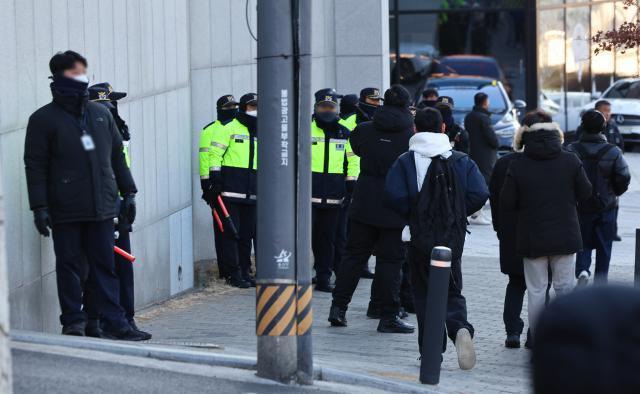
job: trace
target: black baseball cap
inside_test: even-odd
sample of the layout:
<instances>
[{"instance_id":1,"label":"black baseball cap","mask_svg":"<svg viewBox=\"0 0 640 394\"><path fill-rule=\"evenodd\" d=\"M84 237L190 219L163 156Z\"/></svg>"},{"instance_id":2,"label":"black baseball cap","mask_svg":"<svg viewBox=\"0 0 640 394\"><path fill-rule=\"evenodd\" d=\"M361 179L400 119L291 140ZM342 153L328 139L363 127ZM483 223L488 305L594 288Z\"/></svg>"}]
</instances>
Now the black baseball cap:
<instances>
[{"instance_id":1,"label":"black baseball cap","mask_svg":"<svg viewBox=\"0 0 640 394\"><path fill-rule=\"evenodd\" d=\"M337 105L338 103L339 96L336 91L332 88L327 88L316 91L315 95L315 100L316 104L325 103L331 103Z\"/></svg>"},{"instance_id":2,"label":"black baseball cap","mask_svg":"<svg viewBox=\"0 0 640 394\"><path fill-rule=\"evenodd\" d=\"M454 107L454 99L448 96L439 96L436 101L438 103L446 104L452 108Z\"/></svg>"},{"instance_id":3,"label":"black baseball cap","mask_svg":"<svg viewBox=\"0 0 640 394\"><path fill-rule=\"evenodd\" d=\"M258 98L258 97L256 93L248 93L240 97L240 103L239 101L240 106L245 107L250 104L255 105L257 104Z\"/></svg>"},{"instance_id":4,"label":"black baseball cap","mask_svg":"<svg viewBox=\"0 0 640 394\"><path fill-rule=\"evenodd\" d=\"M224 95L219 98L216 103L216 107L219 108L230 105L236 105L240 104L236 101L234 96L230 94L226 95Z\"/></svg>"},{"instance_id":5,"label":"black baseball cap","mask_svg":"<svg viewBox=\"0 0 640 394\"><path fill-rule=\"evenodd\" d=\"M88 88L89 94L89 100L94 101L116 101L125 97L126 97L127 93L123 92L118 92L114 91L111 85L107 82L95 84Z\"/></svg>"},{"instance_id":6,"label":"black baseball cap","mask_svg":"<svg viewBox=\"0 0 640 394\"><path fill-rule=\"evenodd\" d=\"M383 100L382 96L380 95L380 91L378 88L368 87L369 88L365 88L360 91L360 100L363 101L368 98L370 99L379 100Z\"/></svg>"}]
</instances>

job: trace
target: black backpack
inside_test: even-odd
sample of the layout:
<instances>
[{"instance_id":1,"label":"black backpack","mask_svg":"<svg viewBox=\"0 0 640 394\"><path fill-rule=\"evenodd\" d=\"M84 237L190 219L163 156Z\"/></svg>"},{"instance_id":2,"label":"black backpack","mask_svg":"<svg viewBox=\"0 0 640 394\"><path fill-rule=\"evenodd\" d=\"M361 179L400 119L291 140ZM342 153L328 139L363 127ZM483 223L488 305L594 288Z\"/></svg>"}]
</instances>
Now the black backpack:
<instances>
[{"instance_id":1,"label":"black backpack","mask_svg":"<svg viewBox=\"0 0 640 394\"><path fill-rule=\"evenodd\" d=\"M453 166L455 154L447 158L439 156L433 158L429 167L419 194L411 209L409 224L411 235L411 245L429 255L434 246L445 246L451 248L454 260L461 258L464 245L467 224L465 198L463 191L459 185Z\"/></svg>"},{"instance_id":2,"label":"black backpack","mask_svg":"<svg viewBox=\"0 0 640 394\"><path fill-rule=\"evenodd\" d=\"M600 169L599 164L604 155L615 146L609 143L594 153L589 153L581 143L575 143L574 147L583 163L584 170L588 178L592 185L592 195L585 201L578 203L578 210L582 213L599 213L607 210L614 206L616 201L614 196L610 193L608 183Z\"/></svg>"}]
</instances>

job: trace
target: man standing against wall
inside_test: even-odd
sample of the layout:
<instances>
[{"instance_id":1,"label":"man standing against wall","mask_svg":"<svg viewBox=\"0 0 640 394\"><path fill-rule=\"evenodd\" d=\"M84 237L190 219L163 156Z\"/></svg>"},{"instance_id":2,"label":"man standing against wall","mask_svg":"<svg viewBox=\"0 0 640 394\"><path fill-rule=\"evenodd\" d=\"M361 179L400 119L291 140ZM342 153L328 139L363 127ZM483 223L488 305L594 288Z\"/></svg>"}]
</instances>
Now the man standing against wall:
<instances>
[{"instance_id":1,"label":"man standing against wall","mask_svg":"<svg viewBox=\"0 0 640 394\"><path fill-rule=\"evenodd\" d=\"M122 340L143 340L143 336L132 328L126 319L119 301L119 283L114 271L114 234L113 219L118 216L126 217L130 224L135 220L135 194L137 190L124 156L122 139L112 115L104 106L88 101L87 60L76 52L68 51L52 56L49 65L52 76L51 88L53 101L34 112L29 119L26 135L24 156L30 205L37 230L46 238L52 229L56 262L57 289L62 313L60 319L63 326L62 334L85 336L86 316L82 310L83 283L86 278L85 258L94 277L98 308L104 320L105 335ZM118 211L118 191L123 199Z\"/></svg>"}]
</instances>

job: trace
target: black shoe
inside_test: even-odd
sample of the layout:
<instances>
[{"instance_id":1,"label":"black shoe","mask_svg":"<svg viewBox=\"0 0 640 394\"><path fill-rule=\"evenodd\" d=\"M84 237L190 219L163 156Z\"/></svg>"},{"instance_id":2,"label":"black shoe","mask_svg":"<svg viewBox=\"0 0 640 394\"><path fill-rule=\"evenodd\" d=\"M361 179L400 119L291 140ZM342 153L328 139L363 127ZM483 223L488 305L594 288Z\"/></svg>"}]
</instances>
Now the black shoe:
<instances>
[{"instance_id":1,"label":"black shoe","mask_svg":"<svg viewBox=\"0 0 640 394\"><path fill-rule=\"evenodd\" d=\"M89 337L98 338L102 338L103 334L102 330L100 326L100 321L97 319L89 319L85 328L85 336Z\"/></svg>"},{"instance_id":2,"label":"black shoe","mask_svg":"<svg viewBox=\"0 0 640 394\"><path fill-rule=\"evenodd\" d=\"M243 289L250 288L251 284L242 279L227 278L227 284L233 287L241 288Z\"/></svg>"},{"instance_id":3,"label":"black shoe","mask_svg":"<svg viewBox=\"0 0 640 394\"><path fill-rule=\"evenodd\" d=\"M360 277L361 278L368 279L372 279L375 277L375 273L372 271L367 267L366 268L362 270Z\"/></svg>"},{"instance_id":4,"label":"black shoe","mask_svg":"<svg viewBox=\"0 0 640 394\"><path fill-rule=\"evenodd\" d=\"M152 334L148 332L141 330L137 327L137 325L134 320L130 320L129 323L132 329L142 335L145 338L142 340L149 340L152 338Z\"/></svg>"},{"instance_id":5,"label":"black shoe","mask_svg":"<svg viewBox=\"0 0 640 394\"><path fill-rule=\"evenodd\" d=\"M413 333L416 328L412 325L405 322L396 316L396 317L389 319L381 319L377 328L377 332L388 333Z\"/></svg>"},{"instance_id":6,"label":"black shoe","mask_svg":"<svg viewBox=\"0 0 640 394\"><path fill-rule=\"evenodd\" d=\"M520 335L514 334L510 335L507 335L507 337L505 341L505 347L508 348L514 349L519 348L521 347L520 340Z\"/></svg>"},{"instance_id":7,"label":"black shoe","mask_svg":"<svg viewBox=\"0 0 640 394\"><path fill-rule=\"evenodd\" d=\"M318 277L314 276L312 278L312 284L316 284L317 282L317 278Z\"/></svg>"},{"instance_id":8,"label":"black shoe","mask_svg":"<svg viewBox=\"0 0 640 394\"><path fill-rule=\"evenodd\" d=\"M338 327L346 327L347 325L346 313L346 309L341 308L338 306L331 306L328 320L331 324L331 326Z\"/></svg>"},{"instance_id":9,"label":"black shoe","mask_svg":"<svg viewBox=\"0 0 640 394\"><path fill-rule=\"evenodd\" d=\"M145 340L145 336L140 332L135 330L129 326L119 331L113 332L104 332L104 337L110 339L126 341L141 341Z\"/></svg>"},{"instance_id":10,"label":"black shoe","mask_svg":"<svg viewBox=\"0 0 640 394\"><path fill-rule=\"evenodd\" d=\"M371 302L370 302L368 306L367 313L366 312L367 317L371 318L372 319L379 319L382 317L380 307L375 304Z\"/></svg>"},{"instance_id":11,"label":"black shoe","mask_svg":"<svg viewBox=\"0 0 640 394\"><path fill-rule=\"evenodd\" d=\"M63 326L62 331L62 335L77 336L85 336L85 324L84 322L81 322L77 323L73 323L69 325Z\"/></svg>"},{"instance_id":12,"label":"black shoe","mask_svg":"<svg viewBox=\"0 0 640 394\"><path fill-rule=\"evenodd\" d=\"M623 240L622 239L620 235L616 234L613 239L613 241L619 242Z\"/></svg>"},{"instance_id":13,"label":"black shoe","mask_svg":"<svg viewBox=\"0 0 640 394\"><path fill-rule=\"evenodd\" d=\"M256 279L251 276L246 276L248 277L243 277L243 280L251 285L249 286L251 287L256 287Z\"/></svg>"},{"instance_id":14,"label":"black shoe","mask_svg":"<svg viewBox=\"0 0 640 394\"><path fill-rule=\"evenodd\" d=\"M533 341L531 335L530 328L527 332L527 337L526 341L524 345L525 348L530 350L533 349Z\"/></svg>"},{"instance_id":15,"label":"black shoe","mask_svg":"<svg viewBox=\"0 0 640 394\"><path fill-rule=\"evenodd\" d=\"M329 293L332 293L333 290L335 286L329 283L323 284L317 283L315 286L315 290L317 291Z\"/></svg>"},{"instance_id":16,"label":"black shoe","mask_svg":"<svg viewBox=\"0 0 640 394\"><path fill-rule=\"evenodd\" d=\"M405 319L409 317L409 314L401 307L399 311L398 316L401 319Z\"/></svg>"}]
</instances>

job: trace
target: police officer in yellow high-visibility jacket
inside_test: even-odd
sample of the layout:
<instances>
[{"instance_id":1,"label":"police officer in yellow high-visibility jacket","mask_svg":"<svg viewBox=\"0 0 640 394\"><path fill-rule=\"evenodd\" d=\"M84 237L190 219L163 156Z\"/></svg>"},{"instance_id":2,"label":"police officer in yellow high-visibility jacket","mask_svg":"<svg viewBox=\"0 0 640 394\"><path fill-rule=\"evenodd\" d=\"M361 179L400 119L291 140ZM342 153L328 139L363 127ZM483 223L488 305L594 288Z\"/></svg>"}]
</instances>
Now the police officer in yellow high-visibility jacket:
<instances>
[{"instance_id":1,"label":"police officer in yellow high-visibility jacket","mask_svg":"<svg viewBox=\"0 0 640 394\"><path fill-rule=\"evenodd\" d=\"M203 200L213 209L216 205L215 200L217 196L213 192L210 176L210 172L212 169L213 154L211 149L213 137L223 132L223 127L234 119L238 112L238 104L233 95L229 94L220 97L216 102L217 120L206 125L201 132L199 146L199 170L202 193ZM224 268L222 262L222 233L216 222L212 218L213 222L215 247L220 277L224 279ZM218 207L218 214L222 215Z\"/></svg>"},{"instance_id":2,"label":"police officer in yellow high-visibility jacket","mask_svg":"<svg viewBox=\"0 0 640 394\"><path fill-rule=\"evenodd\" d=\"M255 242L256 224L256 195L257 145L257 107L258 103L257 94L249 93L240 97L239 112L234 120L224 126L221 133L214 134L211 143L211 167L210 176L213 195L221 195L238 232L238 239L228 230L223 233L222 242L222 261L227 281L233 286L244 288L255 286L255 280L252 275L251 260L252 242Z\"/></svg>"},{"instance_id":3,"label":"police officer in yellow high-visibility jacket","mask_svg":"<svg viewBox=\"0 0 640 394\"><path fill-rule=\"evenodd\" d=\"M316 291L331 292L333 288L330 283L330 279L335 257L335 237L338 230L340 210L346 200L350 199L359 171L359 161L351 149L349 142L349 129L340 123L338 113L338 97L335 91L324 89L316 93L316 101L311 129L312 133L312 248L314 256L314 265L316 273Z\"/></svg>"}]
</instances>

